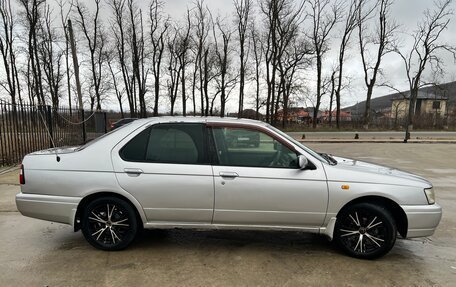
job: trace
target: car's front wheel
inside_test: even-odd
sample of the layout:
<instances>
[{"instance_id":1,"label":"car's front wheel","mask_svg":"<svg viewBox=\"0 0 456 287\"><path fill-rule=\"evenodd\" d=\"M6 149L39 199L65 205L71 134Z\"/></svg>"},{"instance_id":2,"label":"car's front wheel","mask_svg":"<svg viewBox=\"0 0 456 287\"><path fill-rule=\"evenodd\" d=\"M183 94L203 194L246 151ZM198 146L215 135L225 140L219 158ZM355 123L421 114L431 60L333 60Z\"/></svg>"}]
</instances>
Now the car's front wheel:
<instances>
[{"instance_id":1,"label":"car's front wheel","mask_svg":"<svg viewBox=\"0 0 456 287\"><path fill-rule=\"evenodd\" d=\"M82 232L87 241L93 246L99 249L106 250L120 250L125 248L135 239L138 229L138 225L135 212L129 203L121 199L114 197L103 197L94 200L85 207L82 214Z\"/></svg>"},{"instance_id":2,"label":"car's front wheel","mask_svg":"<svg viewBox=\"0 0 456 287\"><path fill-rule=\"evenodd\" d=\"M350 256L365 259L371 259L380 257L389 252L394 245L396 238L397 230L394 218L388 210L380 206L369 203L359 203L347 207L342 210L337 217L336 225L334 233L334 238L339 247Z\"/></svg>"}]
</instances>

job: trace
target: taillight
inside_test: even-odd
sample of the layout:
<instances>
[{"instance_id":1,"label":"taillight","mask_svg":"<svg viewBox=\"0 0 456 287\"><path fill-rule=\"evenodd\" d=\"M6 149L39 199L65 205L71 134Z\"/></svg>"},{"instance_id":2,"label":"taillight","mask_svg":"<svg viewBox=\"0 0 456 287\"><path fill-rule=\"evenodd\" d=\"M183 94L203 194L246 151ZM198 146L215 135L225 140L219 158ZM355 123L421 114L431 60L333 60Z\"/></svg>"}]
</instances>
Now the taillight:
<instances>
[{"instance_id":1,"label":"taillight","mask_svg":"<svg viewBox=\"0 0 456 287\"><path fill-rule=\"evenodd\" d=\"M24 166L21 164L20 172L19 177L19 181L21 185L25 184L25 177L24 170Z\"/></svg>"}]
</instances>

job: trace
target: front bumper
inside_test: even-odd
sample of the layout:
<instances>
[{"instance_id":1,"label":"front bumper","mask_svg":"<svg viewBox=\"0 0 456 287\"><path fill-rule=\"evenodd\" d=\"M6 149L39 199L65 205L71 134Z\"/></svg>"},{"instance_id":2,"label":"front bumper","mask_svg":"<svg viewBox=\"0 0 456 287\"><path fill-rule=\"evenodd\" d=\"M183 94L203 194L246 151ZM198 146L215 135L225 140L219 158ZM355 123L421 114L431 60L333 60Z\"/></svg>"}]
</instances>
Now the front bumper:
<instances>
[{"instance_id":1,"label":"front bumper","mask_svg":"<svg viewBox=\"0 0 456 287\"><path fill-rule=\"evenodd\" d=\"M442 215L442 209L440 205L436 204L430 205L403 205L401 206L407 216L408 224L407 238L420 237L424 237L433 235L441 219Z\"/></svg>"},{"instance_id":2,"label":"front bumper","mask_svg":"<svg viewBox=\"0 0 456 287\"><path fill-rule=\"evenodd\" d=\"M74 225L74 221L77 208L81 198L77 197L70 197L34 194L28 194L20 193L16 195L16 201L17 209L25 216L44 220Z\"/></svg>"}]
</instances>

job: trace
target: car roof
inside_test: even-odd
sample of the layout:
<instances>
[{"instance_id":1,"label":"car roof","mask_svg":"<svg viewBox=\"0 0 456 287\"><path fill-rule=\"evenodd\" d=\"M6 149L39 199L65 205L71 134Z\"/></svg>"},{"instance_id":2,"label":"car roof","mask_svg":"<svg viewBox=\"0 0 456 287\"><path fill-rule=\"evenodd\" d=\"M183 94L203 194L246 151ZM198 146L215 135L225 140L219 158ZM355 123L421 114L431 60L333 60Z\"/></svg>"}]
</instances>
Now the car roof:
<instances>
[{"instance_id":1,"label":"car roof","mask_svg":"<svg viewBox=\"0 0 456 287\"><path fill-rule=\"evenodd\" d=\"M206 117L190 116L186 117L180 116L163 116L159 117L153 117L141 119L134 121L135 124L140 125L147 123L166 122L172 122L195 123L221 123L242 124L249 124L262 126L266 126L267 123L260 121L256 120L239 118L227 117Z\"/></svg>"}]
</instances>

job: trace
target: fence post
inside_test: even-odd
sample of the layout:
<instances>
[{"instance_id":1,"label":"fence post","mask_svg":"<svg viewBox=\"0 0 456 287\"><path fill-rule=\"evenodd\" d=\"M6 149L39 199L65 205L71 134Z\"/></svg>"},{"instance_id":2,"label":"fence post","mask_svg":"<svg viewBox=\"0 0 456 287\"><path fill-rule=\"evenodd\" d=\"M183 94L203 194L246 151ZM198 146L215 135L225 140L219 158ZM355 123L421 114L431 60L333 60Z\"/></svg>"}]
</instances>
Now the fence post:
<instances>
[{"instance_id":1,"label":"fence post","mask_svg":"<svg viewBox=\"0 0 456 287\"><path fill-rule=\"evenodd\" d=\"M4 147L4 142L5 144L7 140L6 137L7 134L5 132L5 136L3 138L2 131L2 126L4 122L3 104L0 101L0 124L1 122L0 129L0 152L2 153L1 162L0 166L5 166L6 164L7 153L6 152L6 143L5 146L5 150Z\"/></svg>"},{"instance_id":2,"label":"fence post","mask_svg":"<svg viewBox=\"0 0 456 287\"><path fill-rule=\"evenodd\" d=\"M86 142L86 135L85 120L85 116L84 109L80 109L81 116L82 128L82 132L83 144L87 143Z\"/></svg>"},{"instance_id":3,"label":"fence post","mask_svg":"<svg viewBox=\"0 0 456 287\"><path fill-rule=\"evenodd\" d=\"M46 107L45 105L46 111L46 119L49 133L50 139L50 146L51 148L55 147L53 141L53 130L52 119L51 106L47 105Z\"/></svg>"},{"instance_id":4,"label":"fence post","mask_svg":"<svg viewBox=\"0 0 456 287\"><path fill-rule=\"evenodd\" d=\"M104 112L104 133L107 133L107 112Z\"/></svg>"}]
</instances>

